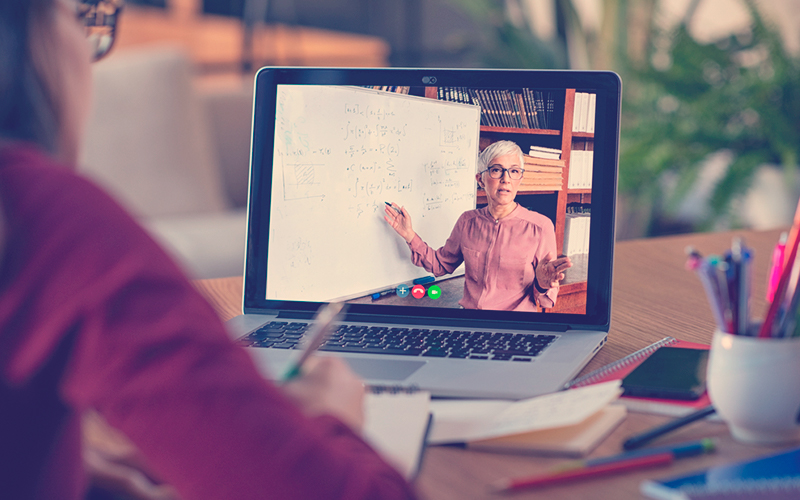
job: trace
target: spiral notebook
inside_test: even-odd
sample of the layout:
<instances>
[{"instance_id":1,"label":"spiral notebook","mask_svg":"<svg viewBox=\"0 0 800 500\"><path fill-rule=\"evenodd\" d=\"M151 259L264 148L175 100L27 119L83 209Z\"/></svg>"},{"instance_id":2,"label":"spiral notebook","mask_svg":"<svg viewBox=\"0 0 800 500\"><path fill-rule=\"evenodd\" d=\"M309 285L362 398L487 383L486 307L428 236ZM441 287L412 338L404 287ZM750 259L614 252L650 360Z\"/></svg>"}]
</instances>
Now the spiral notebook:
<instances>
[{"instance_id":1,"label":"spiral notebook","mask_svg":"<svg viewBox=\"0 0 800 500\"><path fill-rule=\"evenodd\" d=\"M693 472L687 475L643 482L640 488L641 493L647 497L659 500L715 500L732 499L784 500L800 498L800 447L788 451L749 461L712 467L706 470Z\"/></svg>"},{"instance_id":2,"label":"spiral notebook","mask_svg":"<svg viewBox=\"0 0 800 500\"><path fill-rule=\"evenodd\" d=\"M572 389L610 380L621 380L661 347L670 347L694 349L710 349L709 345L680 340L668 336L648 346L620 359L572 380L565 385L565 389ZM680 417L710 405L710 401L707 392L698 399L692 401L623 396L618 400L630 411Z\"/></svg>"},{"instance_id":3,"label":"spiral notebook","mask_svg":"<svg viewBox=\"0 0 800 500\"><path fill-rule=\"evenodd\" d=\"M373 387L365 394L364 407L365 411L364 438L383 458L397 469L409 480L413 479L419 471L427 442L427 437L432 421L430 409L430 393L420 390L395 387Z\"/></svg>"}]
</instances>

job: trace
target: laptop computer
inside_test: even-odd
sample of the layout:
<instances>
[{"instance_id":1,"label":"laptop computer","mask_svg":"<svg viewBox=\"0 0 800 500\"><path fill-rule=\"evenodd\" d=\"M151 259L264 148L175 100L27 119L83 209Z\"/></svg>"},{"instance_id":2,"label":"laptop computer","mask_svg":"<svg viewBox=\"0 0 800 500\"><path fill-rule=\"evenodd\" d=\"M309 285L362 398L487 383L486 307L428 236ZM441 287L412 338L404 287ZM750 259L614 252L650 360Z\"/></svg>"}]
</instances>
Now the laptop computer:
<instances>
[{"instance_id":1,"label":"laptop computer","mask_svg":"<svg viewBox=\"0 0 800 500\"><path fill-rule=\"evenodd\" d=\"M417 387L442 397L525 398L561 389L603 346L609 331L621 88L618 76L608 72L421 69L262 68L255 79L243 314L229 321L230 332L247 348L267 376L278 378L298 353L306 327L322 303L347 301L347 314L318 354L340 356L372 386ZM497 141L514 141L525 155L512 214L493 222L486 206L499 192L482 191L476 178L479 152ZM537 292L532 281L542 248L555 248L574 262L555 294ZM406 211L421 242L407 243L387 221L387 210ZM496 165L504 183L519 172Z\"/></svg>"}]
</instances>

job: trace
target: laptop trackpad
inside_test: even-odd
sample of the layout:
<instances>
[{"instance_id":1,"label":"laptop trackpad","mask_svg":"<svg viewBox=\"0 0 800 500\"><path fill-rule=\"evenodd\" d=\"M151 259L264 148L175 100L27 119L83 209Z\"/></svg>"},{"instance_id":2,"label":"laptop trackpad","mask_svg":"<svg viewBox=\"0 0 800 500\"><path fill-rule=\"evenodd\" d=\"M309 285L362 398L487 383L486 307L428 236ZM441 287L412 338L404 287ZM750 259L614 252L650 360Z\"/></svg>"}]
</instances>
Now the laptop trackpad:
<instances>
[{"instance_id":1,"label":"laptop trackpad","mask_svg":"<svg viewBox=\"0 0 800 500\"><path fill-rule=\"evenodd\" d=\"M425 361L385 360L343 357L353 370L362 378L367 379L404 380L426 363Z\"/></svg>"}]
</instances>

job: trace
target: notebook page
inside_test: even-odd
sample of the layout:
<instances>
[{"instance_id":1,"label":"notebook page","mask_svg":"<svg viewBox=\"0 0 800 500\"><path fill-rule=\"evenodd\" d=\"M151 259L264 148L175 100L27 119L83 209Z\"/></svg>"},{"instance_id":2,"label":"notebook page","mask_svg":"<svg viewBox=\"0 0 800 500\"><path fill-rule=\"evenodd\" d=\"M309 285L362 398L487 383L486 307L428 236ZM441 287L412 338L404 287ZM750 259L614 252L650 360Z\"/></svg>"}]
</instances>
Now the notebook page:
<instances>
[{"instance_id":1,"label":"notebook page","mask_svg":"<svg viewBox=\"0 0 800 500\"><path fill-rule=\"evenodd\" d=\"M412 392L369 392L365 395L365 423L363 432L365 440L371 444L385 459L395 467L408 479L413 478L416 474L424 448L430 414L430 394L424 391Z\"/></svg>"}]
</instances>

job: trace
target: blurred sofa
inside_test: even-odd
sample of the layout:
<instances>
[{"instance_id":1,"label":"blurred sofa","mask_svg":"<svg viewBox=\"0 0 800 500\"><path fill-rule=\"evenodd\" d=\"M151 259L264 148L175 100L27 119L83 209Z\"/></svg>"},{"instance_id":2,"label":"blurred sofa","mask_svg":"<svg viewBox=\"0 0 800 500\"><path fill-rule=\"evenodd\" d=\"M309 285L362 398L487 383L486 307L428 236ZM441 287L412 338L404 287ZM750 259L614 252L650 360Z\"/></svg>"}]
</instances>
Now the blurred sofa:
<instances>
[{"instance_id":1,"label":"blurred sofa","mask_svg":"<svg viewBox=\"0 0 800 500\"><path fill-rule=\"evenodd\" d=\"M94 66L93 107L81 152L79 171L91 178L116 197L175 258L192 278L208 278L241 275L243 269L252 100L252 82L199 85L187 54L180 48L157 46L119 52Z\"/></svg>"}]
</instances>

